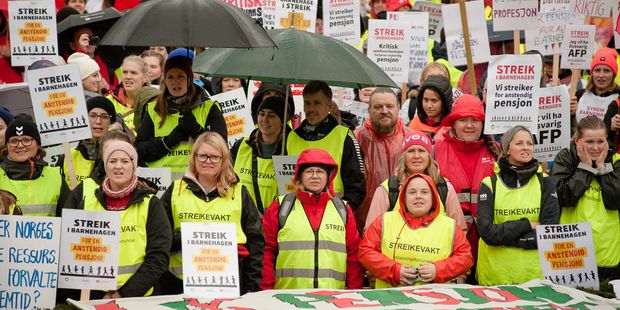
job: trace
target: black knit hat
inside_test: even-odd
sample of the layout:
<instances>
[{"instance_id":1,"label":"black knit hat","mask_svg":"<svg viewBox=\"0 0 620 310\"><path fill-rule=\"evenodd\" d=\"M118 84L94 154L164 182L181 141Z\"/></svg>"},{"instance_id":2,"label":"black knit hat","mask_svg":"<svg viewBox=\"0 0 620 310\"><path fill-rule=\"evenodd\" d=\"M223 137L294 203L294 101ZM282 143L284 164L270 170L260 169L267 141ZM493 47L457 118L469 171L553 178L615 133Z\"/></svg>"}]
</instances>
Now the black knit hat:
<instances>
[{"instance_id":1,"label":"black knit hat","mask_svg":"<svg viewBox=\"0 0 620 310\"><path fill-rule=\"evenodd\" d=\"M89 112L94 108L100 108L104 110L110 115L112 123L116 122L116 113L115 108L113 104L110 100L105 97L101 96L97 96L91 98L87 100L87 111Z\"/></svg>"},{"instance_id":2,"label":"black knit hat","mask_svg":"<svg viewBox=\"0 0 620 310\"><path fill-rule=\"evenodd\" d=\"M5 144L8 144L9 138L16 136L27 136L31 137L36 140L39 145L41 145L41 139L36 124L30 115L24 114L23 113L15 116L14 120L9 124L6 130L5 135Z\"/></svg>"},{"instance_id":3,"label":"black knit hat","mask_svg":"<svg viewBox=\"0 0 620 310\"><path fill-rule=\"evenodd\" d=\"M281 121L283 122L288 119L284 117L285 101L286 100L282 97L276 96L271 96L262 101L263 102L259 105L258 112L259 112L264 109L269 109L271 110L278 115Z\"/></svg>"}]
</instances>

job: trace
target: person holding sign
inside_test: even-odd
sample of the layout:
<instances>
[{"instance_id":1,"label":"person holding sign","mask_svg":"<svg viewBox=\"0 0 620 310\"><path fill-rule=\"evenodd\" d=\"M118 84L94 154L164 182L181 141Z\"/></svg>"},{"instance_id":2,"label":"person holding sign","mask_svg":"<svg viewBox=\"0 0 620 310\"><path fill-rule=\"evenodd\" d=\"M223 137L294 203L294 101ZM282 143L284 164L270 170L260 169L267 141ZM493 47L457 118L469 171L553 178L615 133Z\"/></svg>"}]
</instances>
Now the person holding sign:
<instances>
[{"instance_id":1,"label":"person holding sign","mask_svg":"<svg viewBox=\"0 0 620 310\"><path fill-rule=\"evenodd\" d=\"M552 166L551 173L558 181L557 186L561 209L560 224L584 222L590 222L592 226L593 240L600 279L615 279L620 278L620 223L619 219L620 201L620 154L616 154L609 148L606 138L606 132L604 124L599 118L592 116L587 116L578 123L577 130L569 148L561 150L556 156Z\"/></svg>"},{"instance_id":2,"label":"person holding sign","mask_svg":"<svg viewBox=\"0 0 620 310\"><path fill-rule=\"evenodd\" d=\"M446 282L465 274L473 264L470 246L461 228L453 219L441 214L439 194L434 182L431 177L423 174L415 173L406 179L400 192L399 204L400 208L375 219L367 230L359 248L359 256L361 264L376 277L376 288L384 288Z\"/></svg>"},{"instance_id":3,"label":"person holding sign","mask_svg":"<svg viewBox=\"0 0 620 310\"><path fill-rule=\"evenodd\" d=\"M205 132L196 138L189 160L189 165L183 178L174 181L162 196L162 200L172 229L173 239L169 269L161 279L161 294L178 294L183 292L183 278L181 222L227 222L235 224L239 254L241 286L241 294L259 290L261 263L263 256L264 239L259 212L248 191L235 174L227 144L219 134L212 132Z\"/></svg>"},{"instance_id":4,"label":"person holding sign","mask_svg":"<svg viewBox=\"0 0 620 310\"><path fill-rule=\"evenodd\" d=\"M41 147L41 139L36 125L30 116L25 114L18 114L5 131L5 147L2 151L2 155L5 159L0 165L0 188L11 192L16 196L24 215L33 216L56 216L63 204L70 190L63 181L58 167L50 167L43 160L45 152Z\"/></svg>"},{"instance_id":5,"label":"person holding sign","mask_svg":"<svg viewBox=\"0 0 620 310\"><path fill-rule=\"evenodd\" d=\"M520 284L537 278L542 279L542 273L537 250L536 226L540 225L550 225L559 223L559 206L555 180L543 173L539 162L533 157L534 147L532 135L526 127L516 126L504 133L501 142L503 154L497 164L497 173L483 179L478 194L477 225L480 236L476 276L480 285Z\"/></svg>"},{"instance_id":6,"label":"person holding sign","mask_svg":"<svg viewBox=\"0 0 620 310\"><path fill-rule=\"evenodd\" d=\"M226 142L227 136L227 127L219 103L210 99L205 90L192 82L193 76L192 65L193 53L186 49L182 48L172 52L164 64L163 81L160 94L156 101L148 103L142 118L142 123L136 139L136 146L141 159L150 167L171 167L173 179L180 179L187 167L190 157L191 146L190 139L195 139L202 133L206 131L213 131L221 135Z\"/></svg>"},{"instance_id":7,"label":"person holding sign","mask_svg":"<svg viewBox=\"0 0 620 310\"><path fill-rule=\"evenodd\" d=\"M281 196L270 205L263 218L263 225L265 233L265 245L262 274L261 289L291 289L314 288L337 289L361 289L363 285L363 270L358 259L358 248L360 240L354 215L349 205L334 195L333 182L337 174L338 166L329 153L321 149L307 149L300 154L295 169L295 182L296 192Z\"/></svg>"},{"instance_id":8,"label":"person holding sign","mask_svg":"<svg viewBox=\"0 0 620 310\"><path fill-rule=\"evenodd\" d=\"M149 85L149 81L147 77L148 67L144 59L134 54L124 58L122 65L122 71L121 82L106 96L114 105L115 109L122 117L125 124L133 133L135 136L136 130L133 123L134 113L134 99L141 88Z\"/></svg>"},{"instance_id":9,"label":"person holding sign","mask_svg":"<svg viewBox=\"0 0 620 310\"><path fill-rule=\"evenodd\" d=\"M409 124L409 128L419 131L423 131L432 135L436 134L442 127L442 121L450 112L453 101L453 94L452 87L448 78L437 75L432 75L427 78L420 87L419 94L416 101L416 114Z\"/></svg>"},{"instance_id":10,"label":"person holding sign","mask_svg":"<svg viewBox=\"0 0 620 310\"><path fill-rule=\"evenodd\" d=\"M591 63L590 68L591 77L588 81L584 90L576 92L578 103L576 107L575 113L576 122L589 115L593 115L603 119L610 103L616 99L620 93L620 87L616 84L614 80L618 72L618 65L616 59L619 55L614 49L608 48L604 48L597 51Z\"/></svg>"}]
</instances>

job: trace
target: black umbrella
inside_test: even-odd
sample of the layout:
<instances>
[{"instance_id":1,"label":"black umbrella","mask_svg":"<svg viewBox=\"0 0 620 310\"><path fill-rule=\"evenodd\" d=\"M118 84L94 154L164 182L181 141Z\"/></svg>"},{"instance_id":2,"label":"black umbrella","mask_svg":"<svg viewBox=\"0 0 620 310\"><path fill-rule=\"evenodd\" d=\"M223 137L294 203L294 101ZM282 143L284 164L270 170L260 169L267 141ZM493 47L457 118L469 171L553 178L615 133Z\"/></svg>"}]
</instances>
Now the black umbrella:
<instances>
[{"instance_id":1,"label":"black umbrella","mask_svg":"<svg viewBox=\"0 0 620 310\"><path fill-rule=\"evenodd\" d=\"M101 42L100 45L127 46L165 46L188 47L241 47L246 48L275 46L263 28L248 15L238 8L218 0L151 0L142 3L121 17L108 32Z\"/></svg>"}]
</instances>

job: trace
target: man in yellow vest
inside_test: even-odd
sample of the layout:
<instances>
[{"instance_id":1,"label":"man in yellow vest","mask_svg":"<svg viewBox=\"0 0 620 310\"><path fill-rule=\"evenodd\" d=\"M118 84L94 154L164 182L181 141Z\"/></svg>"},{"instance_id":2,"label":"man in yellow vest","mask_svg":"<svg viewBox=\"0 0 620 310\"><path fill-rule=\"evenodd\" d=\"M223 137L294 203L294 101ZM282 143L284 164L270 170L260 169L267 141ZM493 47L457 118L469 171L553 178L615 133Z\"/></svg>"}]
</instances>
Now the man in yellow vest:
<instances>
[{"instance_id":1,"label":"man in yellow vest","mask_svg":"<svg viewBox=\"0 0 620 310\"><path fill-rule=\"evenodd\" d=\"M323 81L310 81L305 87L303 91L305 119L300 126L288 135L287 142L287 151L289 155L299 155L303 151L309 148L321 148L331 155L339 167L333 183L335 194L347 201L354 211L358 208L365 196L365 180L364 165L360 149L354 135L348 128L338 124L337 120L329 114L332 104L332 92L329 86Z\"/></svg>"}]
</instances>

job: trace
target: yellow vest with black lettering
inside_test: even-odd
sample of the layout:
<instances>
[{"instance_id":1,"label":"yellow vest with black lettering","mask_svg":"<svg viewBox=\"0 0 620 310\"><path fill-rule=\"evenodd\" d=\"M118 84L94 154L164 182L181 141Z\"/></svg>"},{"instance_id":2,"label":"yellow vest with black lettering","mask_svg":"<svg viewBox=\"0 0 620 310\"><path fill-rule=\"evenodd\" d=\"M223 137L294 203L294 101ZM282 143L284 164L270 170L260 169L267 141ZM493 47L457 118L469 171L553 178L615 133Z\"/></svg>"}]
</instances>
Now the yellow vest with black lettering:
<instances>
[{"instance_id":1,"label":"yellow vest with black lettering","mask_svg":"<svg viewBox=\"0 0 620 310\"><path fill-rule=\"evenodd\" d=\"M153 195L146 196L143 201L137 204L130 205L127 209L120 211L107 211L100 203L95 196L95 191L99 186L93 179L88 178L83 181L83 190L84 210L94 211L115 212L121 212L121 227L119 247L118 269L117 282L117 289L121 287L137 272L144 260L146 254L147 240L147 234L146 227L150 200ZM152 293L152 288L144 295L147 296Z\"/></svg>"},{"instance_id":2,"label":"yellow vest with black lettering","mask_svg":"<svg viewBox=\"0 0 620 310\"><path fill-rule=\"evenodd\" d=\"M252 174L255 173L252 169L252 148L245 142L249 141L249 137L247 137L241 142L234 164L234 169L240 179L240 182L246 187L257 207L266 210L273 201L278 195L278 185L275 178L275 174L272 159L268 159L257 156L257 176L258 190L262 204L262 206L258 206L257 201L256 192L254 188L254 184L252 178Z\"/></svg>"},{"instance_id":3,"label":"yellow vest with black lettering","mask_svg":"<svg viewBox=\"0 0 620 310\"><path fill-rule=\"evenodd\" d=\"M341 178L342 162L343 151L345 140L350 131L347 127L338 125L327 135L319 140L311 141L305 140L298 135L295 131L291 131L287 139L287 154L293 156L298 156L303 151L310 148L317 148L322 149L329 153L338 165L337 175L333 181L333 189L336 194L342 194L344 190L343 182ZM345 159L348 160L357 160L355 159Z\"/></svg>"},{"instance_id":4,"label":"yellow vest with black lettering","mask_svg":"<svg viewBox=\"0 0 620 310\"><path fill-rule=\"evenodd\" d=\"M537 249L527 250L515 247L505 246L488 246L481 237L479 243L477 270L477 281L482 285L519 284L538 278L542 279L542 273ZM539 221L541 198L541 186L537 175L533 175L525 186L516 189L508 188L498 175L494 196L493 225L525 218L531 221ZM492 190L491 178L487 176L482 182Z\"/></svg>"},{"instance_id":5,"label":"yellow vest with black lettering","mask_svg":"<svg viewBox=\"0 0 620 310\"><path fill-rule=\"evenodd\" d=\"M319 228L316 233L312 228L300 201L297 198L284 225L277 234L278 252L275 264L275 289L291 289L314 288L345 289L347 262L346 235L345 223L331 200L327 204ZM280 196L279 200L281 205L285 196Z\"/></svg>"},{"instance_id":6,"label":"yellow vest with black lettering","mask_svg":"<svg viewBox=\"0 0 620 310\"><path fill-rule=\"evenodd\" d=\"M412 230L406 223L399 211L395 210L383 214L381 250L382 254L400 264L416 268L423 263L430 262L434 262L448 258L452 252L456 221L444 215L440 214L427 226L423 226ZM388 288L392 287L390 283L377 278L375 288ZM412 285L420 285L425 283L421 281L415 281Z\"/></svg>"},{"instance_id":7,"label":"yellow vest with black lettering","mask_svg":"<svg viewBox=\"0 0 620 310\"><path fill-rule=\"evenodd\" d=\"M94 164L94 160L89 160L84 158L81 152L75 148L71 148L71 156L73 160L73 168L76 180L76 185L78 184L90 176L93 170ZM65 177L64 180L69 187L70 183L69 174L66 158L63 163L63 169Z\"/></svg>"},{"instance_id":8,"label":"yellow vest with black lettering","mask_svg":"<svg viewBox=\"0 0 620 310\"><path fill-rule=\"evenodd\" d=\"M60 167L54 167L44 166L41 174L37 179L27 180L14 180L9 178L4 170L1 171L0 178L0 188L14 194L17 199L17 203L22 210L24 216L56 216L56 210L62 184L62 178L60 172Z\"/></svg>"},{"instance_id":9,"label":"yellow vest with black lettering","mask_svg":"<svg viewBox=\"0 0 620 310\"><path fill-rule=\"evenodd\" d=\"M390 193L389 184L389 178L388 178L380 184L385 190L388 194ZM439 200L440 206L440 214L446 215L445 207L443 202L440 198ZM399 204L400 196L400 192L399 194L399 198L396 202L392 209L392 211L394 211L398 212L398 211L400 208L400 202ZM393 206L389 206L388 209L391 207Z\"/></svg>"},{"instance_id":10,"label":"yellow vest with black lettering","mask_svg":"<svg viewBox=\"0 0 620 310\"><path fill-rule=\"evenodd\" d=\"M232 193L225 197L219 197L209 201L203 200L195 196L182 180L176 180L173 184L173 191L171 197L171 206L174 226L174 230L180 230L182 222L217 222L234 223L236 227L237 244L245 244L247 240L246 236L241 225L242 209L242 190L243 186L239 183L234 186ZM183 279L182 256L181 250L177 252L171 253L169 270L180 279Z\"/></svg>"},{"instance_id":11,"label":"yellow vest with black lettering","mask_svg":"<svg viewBox=\"0 0 620 310\"><path fill-rule=\"evenodd\" d=\"M167 167L171 168L172 174L172 179L180 179L183 175L188 165L193 142L183 141L164 156L158 160L146 163L150 167ZM162 119L155 110L156 102L151 102L147 104L147 111L154 125L154 137L166 137L176 128L179 123L180 113L168 114L162 127L158 127ZM204 126L209 113L212 106L214 106L214 101L209 99L199 106L195 108L191 111L199 125Z\"/></svg>"},{"instance_id":12,"label":"yellow vest with black lettering","mask_svg":"<svg viewBox=\"0 0 620 310\"><path fill-rule=\"evenodd\" d=\"M596 178L592 178L590 185L578 202L575 207L563 207L561 210L560 224L564 224L584 222L590 222L592 231L595 252L596 254L597 266L610 267L617 266L620 262L620 218L618 210L610 210L605 208L602 198L601 186ZM620 158L620 154L614 154L612 161L614 165Z\"/></svg>"},{"instance_id":13,"label":"yellow vest with black lettering","mask_svg":"<svg viewBox=\"0 0 620 310\"><path fill-rule=\"evenodd\" d=\"M136 129L134 123L134 112L133 108L126 107L113 96L109 95L105 97L110 100L113 103L115 110L116 113L121 115L125 124L128 128L132 130L133 134L136 135Z\"/></svg>"}]
</instances>

